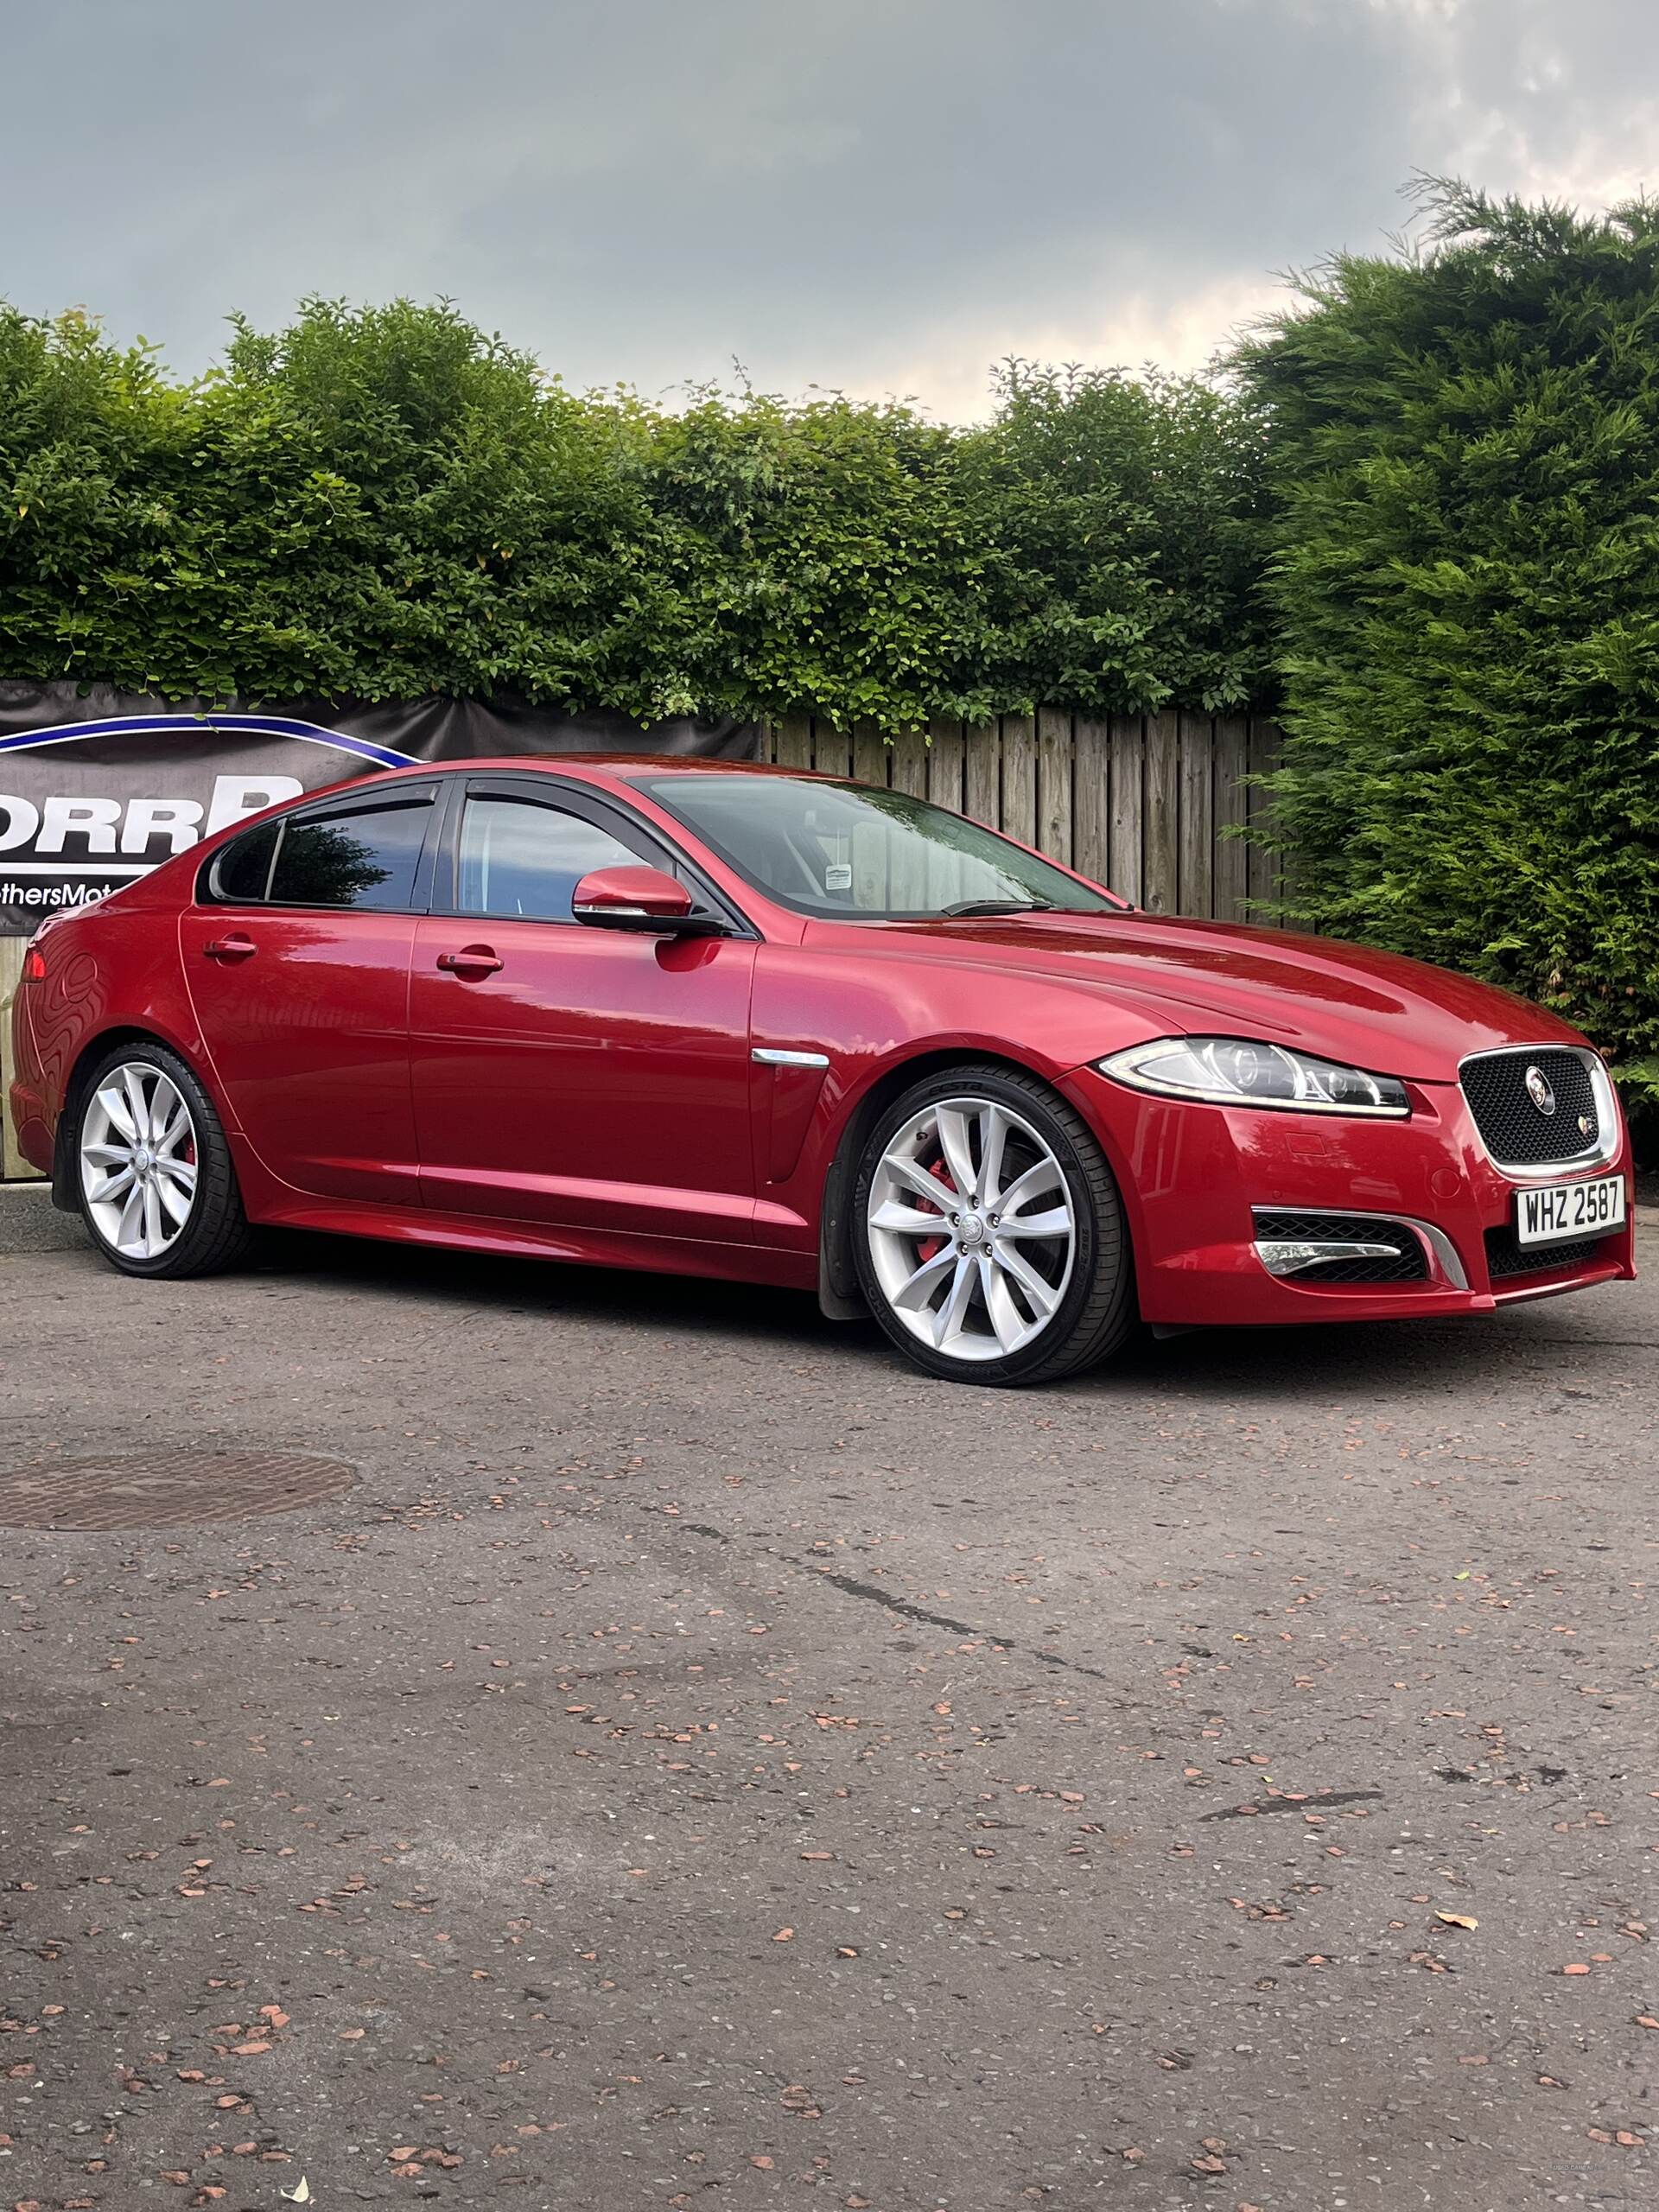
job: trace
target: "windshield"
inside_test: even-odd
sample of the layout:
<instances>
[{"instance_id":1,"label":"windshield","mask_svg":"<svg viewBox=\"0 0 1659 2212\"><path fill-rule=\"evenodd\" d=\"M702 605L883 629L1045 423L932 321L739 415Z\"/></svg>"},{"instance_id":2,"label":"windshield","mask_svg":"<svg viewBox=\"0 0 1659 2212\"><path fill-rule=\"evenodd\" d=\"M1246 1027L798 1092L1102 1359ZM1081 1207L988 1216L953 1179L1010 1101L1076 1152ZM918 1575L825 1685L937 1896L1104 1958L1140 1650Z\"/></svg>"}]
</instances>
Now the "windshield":
<instances>
[{"instance_id":1,"label":"windshield","mask_svg":"<svg viewBox=\"0 0 1659 2212\"><path fill-rule=\"evenodd\" d=\"M1052 909L1073 912L1121 911L1116 903L976 823L907 794L849 783L714 772L641 779L641 788L692 830L743 878L798 913L838 918L921 918L975 912L1001 913Z\"/></svg>"}]
</instances>

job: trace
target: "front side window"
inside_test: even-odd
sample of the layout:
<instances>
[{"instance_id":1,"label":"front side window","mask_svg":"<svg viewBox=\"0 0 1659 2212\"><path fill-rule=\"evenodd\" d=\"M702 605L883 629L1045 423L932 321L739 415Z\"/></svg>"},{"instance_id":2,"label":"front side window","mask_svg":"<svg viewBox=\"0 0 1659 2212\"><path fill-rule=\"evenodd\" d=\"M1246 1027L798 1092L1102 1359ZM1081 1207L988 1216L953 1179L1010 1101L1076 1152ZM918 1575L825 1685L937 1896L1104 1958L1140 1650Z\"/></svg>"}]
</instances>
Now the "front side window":
<instances>
[{"instance_id":1,"label":"front side window","mask_svg":"<svg viewBox=\"0 0 1659 2212\"><path fill-rule=\"evenodd\" d=\"M431 810L430 800L365 807L314 818L286 818L268 893L272 904L387 912L408 911L413 906L415 881Z\"/></svg>"},{"instance_id":2,"label":"front side window","mask_svg":"<svg viewBox=\"0 0 1659 2212\"><path fill-rule=\"evenodd\" d=\"M599 868L640 865L640 855L598 824L562 808L504 797L471 797L466 802L460 845L456 904L461 913L570 922L574 891L584 875Z\"/></svg>"},{"instance_id":3,"label":"front side window","mask_svg":"<svg viewBox=\"0 0 1659 2212\"><path fill-rule=\"evenodd\" d=\"M700 836L746 879L796 912L838 918L922 918L957 914L1052 909L1073 912L1122 911L1116 902L974 823L907 794L847 783L711 772L641 779L641 787Z\"/></svg>"}]
</instances>

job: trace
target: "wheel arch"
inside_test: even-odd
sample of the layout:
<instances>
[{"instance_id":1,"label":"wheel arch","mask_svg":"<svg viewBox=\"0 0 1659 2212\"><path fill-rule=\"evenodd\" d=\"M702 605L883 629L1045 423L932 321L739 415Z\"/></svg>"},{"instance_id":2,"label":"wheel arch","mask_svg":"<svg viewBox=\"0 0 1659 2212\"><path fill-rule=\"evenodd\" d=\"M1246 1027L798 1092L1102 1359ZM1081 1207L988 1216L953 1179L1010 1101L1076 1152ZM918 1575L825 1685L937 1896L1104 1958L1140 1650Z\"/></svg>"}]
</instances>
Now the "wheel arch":
<instances>
[{"instance_id":1,"label":"wheel arch","mask_svg":"<svg viewBox=\"0 0 1659 2212\"><path fill-rule=\"evenodd\" d=\"M870 1131L893 1101L914 1084L956 1067L993 1067L1035 1080L1054 1090L1052 1077L1042 1070L1004 1051L958 1045L913 1053L887 1066L860 1093L845 1118L824 1182L819 1219L818 1300L821 1311L830 1319L867 1319L868 1309L857 1281L853 1256L851 1204L859 1160Z\"/></svg>"},{"instance_id":2,"label":"wheel arch","mask_svg":"<svg viewBox=\"0 0 1659 2212\"><path fill-rule=\"evenodd\" d=\"M127 1047L162 1047L183 1061L212 1098L223 1122L226 1117L214 1085L200 1064L200 1057L158 1029L123 1022L105 1027L81 1042L67 1077L54 1130L51 1184L52 1202L58 1210L72 1212L79 1211L78 1185L73 1156L73 1137L92 1069L112 1050Z\"/></svg>"}]
</instances>

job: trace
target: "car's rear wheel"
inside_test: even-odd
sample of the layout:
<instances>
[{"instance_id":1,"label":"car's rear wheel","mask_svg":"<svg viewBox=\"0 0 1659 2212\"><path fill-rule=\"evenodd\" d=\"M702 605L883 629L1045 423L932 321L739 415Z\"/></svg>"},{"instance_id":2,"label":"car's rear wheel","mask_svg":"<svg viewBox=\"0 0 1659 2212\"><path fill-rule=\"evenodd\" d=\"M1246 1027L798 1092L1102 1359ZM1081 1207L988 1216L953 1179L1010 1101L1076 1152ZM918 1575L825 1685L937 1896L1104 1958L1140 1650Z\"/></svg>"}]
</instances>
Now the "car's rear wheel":
<instances>
[{"instance_id":1,"label":"car's rear wheel","mask_svg":"<svg viewBox=\"0 0 1659 2212\"><path fill-rule=\"evenodd\" d=\"M955 1068L920 1081L895 1102L873 1130L861 1163L853 1211L855 1253L861 1288L880 1326L913 1363L932 1375L985 1385L1050 1382L1092 1364L1121 1344L1135 1324L1132 1257L1116 1182L1092 1133L1067 1103L1035 1078L991 1065Z\"/></svg>"},{"instance_id":2,"label":"car's rear wheel","mask_svg":"<svg viewBox=\"0 0 1659 2212\"><path fill-rule=\"evenodd\" d=\"M75 1140L75 1166L81 1211L93 1241L110 1263L130 1274L171 1278L210 1274L235 1262L251 1238L228 1148L213 1103L187 1063L163 1046L126 1046L111 1052L83 1086Z\"/></svg>"}]
</instances>

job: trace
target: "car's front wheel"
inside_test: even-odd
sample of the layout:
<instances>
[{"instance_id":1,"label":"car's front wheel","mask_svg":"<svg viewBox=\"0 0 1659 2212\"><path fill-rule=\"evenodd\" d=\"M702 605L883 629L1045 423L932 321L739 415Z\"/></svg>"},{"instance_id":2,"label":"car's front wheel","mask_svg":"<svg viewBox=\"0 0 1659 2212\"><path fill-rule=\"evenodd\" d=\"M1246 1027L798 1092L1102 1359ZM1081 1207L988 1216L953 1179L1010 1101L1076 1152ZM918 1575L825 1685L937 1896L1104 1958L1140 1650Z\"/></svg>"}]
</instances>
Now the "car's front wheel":
<instances>
[{"instance_id":1,"label":"car's front wheel","mask_svg":"<svg viewBox=\"0 0 1659 2212\"><path fill-rule=\"evenodd\" d=\"M1014 1071L986 1065L960 1067L920 1081L895 1102L874 1128L861 1162L853 1211L855 1252L862 1291L881 1327L915 1363L934 1376L985 1384L1027 1384L1055 1380L1097 1362L1123 1342L1135 1323L1132 1257L1117 1187L1099 1147L1083 1119L1041 1082Z\"/></svg>"},{"instance_id":2,"label":"car's front wheel","mask_svg":"<svg viewBox=\"0 0 1659 2212\"><path fill-rule=\"evenodd\" d=\"M74 1141L76 1178L82 1213L95 1243L114 1267L131 1274L174 1278L213 1273L239 1258L251 1238L229 1151L213 1103L192 1071L179 1056L158 1044L117 1047L101 1061L82 1089Z\"/></svg>"}]
</instances>

